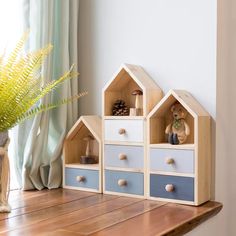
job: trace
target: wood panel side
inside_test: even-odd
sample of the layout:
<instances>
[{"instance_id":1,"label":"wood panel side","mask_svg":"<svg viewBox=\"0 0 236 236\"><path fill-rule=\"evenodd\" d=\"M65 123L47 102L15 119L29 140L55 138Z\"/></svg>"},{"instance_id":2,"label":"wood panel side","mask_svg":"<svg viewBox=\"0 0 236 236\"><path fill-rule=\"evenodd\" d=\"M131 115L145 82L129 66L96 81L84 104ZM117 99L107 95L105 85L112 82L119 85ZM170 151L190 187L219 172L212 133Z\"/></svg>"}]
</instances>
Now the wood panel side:
<instances>
[{"instance_id":1,"label":"wood panel side","mask_svg":"<svg viewBox=\"0 0 236 236\"><path fill-rule=\"evenodd\" d=\"M211 146L211 119L208 115L203 117L199 117L198 119L198 123L197 132L198 132L195 152L195 156L197 157L195 170L196 172L196 183L197 193L196 198L195 200L197 205L198 205L208 200L210 200L211 180Z\"/></svg>"}]
</instances>

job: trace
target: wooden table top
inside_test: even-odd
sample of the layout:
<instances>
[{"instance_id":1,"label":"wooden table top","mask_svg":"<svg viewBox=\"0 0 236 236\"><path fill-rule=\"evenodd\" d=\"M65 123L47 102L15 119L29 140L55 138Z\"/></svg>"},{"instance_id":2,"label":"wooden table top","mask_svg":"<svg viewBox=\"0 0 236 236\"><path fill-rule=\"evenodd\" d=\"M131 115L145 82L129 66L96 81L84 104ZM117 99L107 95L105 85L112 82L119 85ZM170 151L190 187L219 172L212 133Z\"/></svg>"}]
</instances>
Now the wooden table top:
<instances>
[{"instance_id":1,"label":"wooden table top","mask_svg":"<svg viewBox=\"0 0 236 236\"><path fill-rule=\"evenodd\" d=\"M103 236L110 235L114 236L127 235L131 236L166 235L183 235L211 217L217 214L222 208L222 204L217 202L210 201L198 207L189 206L170 203L109 195L62 189L57 189L53 190L31 191L12 191L10 194L10 203L13 211L9 214L0 214L0 233L7 235L49 235L54 236L95 235Z\"/></svg>"}]
</instances>

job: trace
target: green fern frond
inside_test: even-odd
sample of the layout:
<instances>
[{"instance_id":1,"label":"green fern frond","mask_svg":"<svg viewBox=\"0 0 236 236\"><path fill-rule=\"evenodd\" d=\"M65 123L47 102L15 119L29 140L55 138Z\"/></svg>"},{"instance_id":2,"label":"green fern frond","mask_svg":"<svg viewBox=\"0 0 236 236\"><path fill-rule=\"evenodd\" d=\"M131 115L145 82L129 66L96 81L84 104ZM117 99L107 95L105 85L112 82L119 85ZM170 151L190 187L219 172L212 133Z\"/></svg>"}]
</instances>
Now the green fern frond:
<instances>
[{"instance_id":1,"label":"green fern frond","mask_svg":"<svg viewBox=\"0 0 236 236\"><path fill-rule=\"evenodd\" d=\"M48 83L45 83L40 73L40 69L45 59L52 50L52 45L49 45L37 51L29 53L22 57L22 49L28 37L28 31L20 40L11 54L6 60L5 56L0 57L0 132L10 129L19 123L41 112L49 110L84 96L87 93L82 93L66 99L61 100L54 104L40 105L36 106L41 99L67 80L78 76L78 73L73 71L74 69L74 65L71 66L70 70L59 78Z\"/></svg>"}]
</instances>

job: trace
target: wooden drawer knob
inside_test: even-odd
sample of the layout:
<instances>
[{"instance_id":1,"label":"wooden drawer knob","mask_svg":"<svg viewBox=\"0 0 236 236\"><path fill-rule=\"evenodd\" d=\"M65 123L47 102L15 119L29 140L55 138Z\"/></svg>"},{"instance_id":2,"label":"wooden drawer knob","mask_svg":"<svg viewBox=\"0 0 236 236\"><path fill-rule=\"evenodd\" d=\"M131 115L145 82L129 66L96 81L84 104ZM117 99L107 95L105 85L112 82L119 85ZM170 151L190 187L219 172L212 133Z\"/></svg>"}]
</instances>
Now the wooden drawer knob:
<instances>
[{"instance_id":1,"label":"wooden drawer knob","mask_svg":"<svg viewBox=\"0 0 236 236\"><path fill-rule=\"evenodd\" d=\"M77 176L76 179L78 182L84 182L85 181L85 177L83 176Z\"/></svg>"},{"instance_id":2,"label":"wooden drawer knob","mask_svg":"<svg viewBox=\"0 0 236 236\"><path fill-rule=\"evenodd\" d=\"M125 154L121 153L120 155L119 153L119 159L122 160L127 160L127 156Z\"/></svg>"},{"instance_id":3,"label":"wooden drawer knob","mask_svg":"<svg viewBox=\"0 0 236 236\"><path fill-rule=\"evenodd\" d=\"M120 128L119 130L119 134L122 135L126 133L126 130L124 128Z\"/></svg>"},{"instance_id":4,"label":"wooden drawer knob","mask_svg":"<svg viewBox=\"0 0 236 236\"><path fill-rule=\"evenodd\" d=\"M174 164L174 159L172 158L168 158L170 157L166 158L166 164L170 164L168 165L173 164Z\"/></svg>"},{"instance_id":5,"label":"wooden drawer knob","mask_svg":"<svg viewBox=\"0 0 236 236\"><path fill-rule=\"evenodd\" d=\"M173 192L174 190L174 185L172 184L168 184L165 186L165 190L168 192Z\"/></svg>"},{"instance_id":6,"label":"wooden drawer knob","mask_svg":"<svg viewBox=\"0 0 236 236\"><path fill-rule=\"evenodd\" d=\"M127 181L124 179L119 179L118 181L118 185L122 187L122 186L126 186L127 185Z\"/></svg>"}]
</instances>

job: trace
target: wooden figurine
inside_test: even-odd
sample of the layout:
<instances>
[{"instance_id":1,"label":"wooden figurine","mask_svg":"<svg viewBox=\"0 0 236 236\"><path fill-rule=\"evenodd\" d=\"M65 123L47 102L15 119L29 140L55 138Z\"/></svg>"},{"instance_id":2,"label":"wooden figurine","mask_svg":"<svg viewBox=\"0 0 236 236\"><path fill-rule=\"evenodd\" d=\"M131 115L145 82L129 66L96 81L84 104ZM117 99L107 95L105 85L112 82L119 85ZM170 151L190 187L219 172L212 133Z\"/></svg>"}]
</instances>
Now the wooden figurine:
<instances>
[{"instance_id":1,"label":"wooden figurine","mask_svg":"<svg viewBox=\"0 0 236 236\"><path fill-rule=\"evenodd\" d=\"M138 90L134 90L132 93L133 96L135 96L135 108L130 108L130 116L141 116L142 114L142 98L143 92L141 90L137 89Z\"/></svg>"},{"instance_id":2,"label":"wooden figurine","mask_svg":"<svg viewBox=\"0 0 236 236\"><path fill-rule=\"evenodd\" d=\"M165 133L168 134L168 142L171 144L181 144L185 143L188 135L190 135L190 130L189 126L185 120L185 119L187 115L187 111L180 103L176 103L171 107L171 111L173 116L173 120L166 128Z\"/></svg>"},{"instance_id":3,"label":"wooden figurine","mask_svg":"<svg viewBox=\"0 0 236 236\"><path fill-rule=\"evenodd\" d=\"M86 141L86 151L85 155L81 156L80 159L80 164L96 164L97 162L97 157L93 155L92 156L90 152L91 144L91 140L94 140L94 137L90 135L89 135L82 140Z\"/></svg>"}]
</instances>

